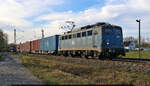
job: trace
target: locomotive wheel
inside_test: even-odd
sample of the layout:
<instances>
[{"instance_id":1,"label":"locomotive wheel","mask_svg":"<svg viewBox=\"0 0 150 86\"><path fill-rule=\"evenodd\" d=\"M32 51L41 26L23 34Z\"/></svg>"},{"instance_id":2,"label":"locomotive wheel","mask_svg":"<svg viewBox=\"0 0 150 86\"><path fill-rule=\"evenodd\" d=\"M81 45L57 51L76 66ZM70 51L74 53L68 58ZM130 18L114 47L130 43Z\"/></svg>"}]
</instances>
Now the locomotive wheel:
<instances>
[{"instance_id":1,"label":"locomotive wheel","mask_svg":"<svg viewBox=\"0 0 150 86\"><path fill-rule=\"evenodd\" d=\"M85 53L81 54L81 58L85 58L87 56L84 54Z\"/></svg>"},{"instance_id":2,"label":"locomotive wheel","mask_svg":"<svg viewBox=\"0 0 150 86\"><path fill-rule=\"evenodd\" d=\"M101 55L99 57L100 60L104 60L105 58L105 57L104 53L101 53Z\"/></svg>"},{"instance_id":3,"label":"locomotive wheel","mask_svg":"<svg viewBox=\"0 0 150 86\"><path fill-rule=\"evenodd\" d=\"M73 56L69 53L68 56L71 57Z\"/></svg>"},{"instance_id":4,"label":"locomotive wheel","mask_svg":"<svg viewBox=\"0 0 150 86\"><path fill-rule=\"evenodd\" d=\"M69 55L66 53L63 55L66 57Z\"/></svg>"},{"instance_id":5,"label":"locomotive wheel","mask_svg":"<svg viewBox=\"0 0 150 86\"><path fill-rule=\"evenodd\" d=\"M71 54L71 57L75 57L75 55Z\"/></svg>"},{"instance_id":6,"label":"locomotive wheel","mask_svg":"<svg viewBox=\"0 0 150 86\"><path fill-rule=\"evenodd\" d=\"M87 55L84 56L86 57L84 58L89 59L89 56Z\"/></svg>"}]
</instances>

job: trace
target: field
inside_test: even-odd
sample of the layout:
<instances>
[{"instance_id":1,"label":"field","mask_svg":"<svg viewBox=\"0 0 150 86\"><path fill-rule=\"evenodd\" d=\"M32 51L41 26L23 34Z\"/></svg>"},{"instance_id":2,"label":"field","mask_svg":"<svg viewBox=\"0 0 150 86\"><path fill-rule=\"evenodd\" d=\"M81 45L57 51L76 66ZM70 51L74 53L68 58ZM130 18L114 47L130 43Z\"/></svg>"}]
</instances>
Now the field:
<instances>
[{"instance_id":1,"label":"field","mask_svg":"<svg viewBox=\"0 0 150 86\"><path fill-rule=\"evenodd\" d=\"M103 84L107 85L118 84L132 84L137 85L141 84L144 85L149 84L150 86L150 72L132 71L131 70L132 68L127 67L123 67L120 65L115 66L116 63L112 62L99 61L90 59L71 58L69 56L68 58L62 57L52 56L48 56L40 55L42 56L30 55L28 56L19 54L21 55L17 55L22 58L24 66L26 67L33 72L33 74L43 81L44 82L48 84L61 84L59 85L68 84L99 84L103 85ZM129 54L130 56L130 51Z\"/></svg>"},{"instance_id":2,"label":"field","mask_svg":"<svg viewBox=\"0 0 150 86\"><path fill-rule=\"evenodd\" d=\"M122 57L126 58L139 58L139 52L137 51L129 51L131 52L127 52L126 54L127 55ZM150 51L141 51L141 59L150 59Z\"/></svg>"}]
</instances>

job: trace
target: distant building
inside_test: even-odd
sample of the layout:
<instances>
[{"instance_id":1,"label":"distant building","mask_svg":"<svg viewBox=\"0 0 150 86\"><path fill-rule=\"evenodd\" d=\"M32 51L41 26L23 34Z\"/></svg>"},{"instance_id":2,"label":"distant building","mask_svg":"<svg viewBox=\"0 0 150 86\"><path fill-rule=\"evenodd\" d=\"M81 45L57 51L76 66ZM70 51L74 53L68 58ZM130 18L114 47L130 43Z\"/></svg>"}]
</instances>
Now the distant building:
<instances>
[{"instance_id":1,"label":"distant building","mask_svg":"<svg viewBox=\"0 0 150 86\"><path fill-rule=\"evenodd\" d=\"M149 48L150 47L150 43L148 43Z\"/></svg>"},{"instance_id":2,"label":"distant building","mask_svg":"<svg viewBox=\"0 0 150 86\"><path fill-rule=\"evenodd\" d=\"M125 49L128 50L136 50L136 43L135 42L127 41L129 42L124 42Z\"/></svg>"},{"instance_id":3,"label":"distant building","mask_svg":"<svg viewBox=\"0 0 150 86\"><path fill-rule=\"evenodd\" d=\"M136 50L136 46L135 42L131 42L129 45L129 50Z\"/></svg>"}]
</instances>

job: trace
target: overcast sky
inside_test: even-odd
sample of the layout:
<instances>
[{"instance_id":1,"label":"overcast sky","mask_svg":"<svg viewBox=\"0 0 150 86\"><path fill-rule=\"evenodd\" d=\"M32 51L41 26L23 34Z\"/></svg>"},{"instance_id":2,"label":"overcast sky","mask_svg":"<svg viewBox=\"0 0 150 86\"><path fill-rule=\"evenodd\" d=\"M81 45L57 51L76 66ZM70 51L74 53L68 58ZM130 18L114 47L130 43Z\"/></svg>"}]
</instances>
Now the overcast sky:
<instances>
[{"instance_id":1,"label":"overcast sky","mask_svg":"<svg viewBox=\"0 0 150 86\"><path fill-rule=\"evenodd\" d=\"M64 22L65 21L69 20L74 21L77 26L78 27L83 26L89 24L93 24L97 22L109 22L109 23L121 26L123 29L123 33L124 37L128 36L132 36L137 37L138 35L138 24L135 19L141 19L141 28L142 36L146 37L149 36L150 38L150 0L0 0L0 26L9 37L9 43L13 42L13 28L17 29L17 43L23 42L36 39L41 38L41 28L43 28L45 32L45 36L49 36L57 34L61 34L63 32L59 28Z\"/></svg>"}]
</instances>

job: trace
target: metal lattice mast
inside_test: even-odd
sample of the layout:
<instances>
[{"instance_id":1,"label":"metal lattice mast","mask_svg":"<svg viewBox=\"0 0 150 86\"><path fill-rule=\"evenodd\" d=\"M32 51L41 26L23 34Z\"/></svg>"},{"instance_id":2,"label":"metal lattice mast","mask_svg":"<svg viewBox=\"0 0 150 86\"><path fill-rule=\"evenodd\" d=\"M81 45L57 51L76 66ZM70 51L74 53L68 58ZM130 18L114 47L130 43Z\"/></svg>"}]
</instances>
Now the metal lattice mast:
<instances>
[{"instance_id":1,"label":"metal lattice mast","mask_svg":"<svg viewBox=\"0 0 150 86\"><path fill-rule=\"evenodd\" d=\"M16 44L16 29L14 29L14 44Z\"/></svg>"},{"instance_id":2,"label":"metal lattice mast","mask_svg":"<svg viewBox=\"0 0 150 86\"><path fill-rule=\"evenodd\" d=\"M44 30L43 29L41 30L42 34L42 38L44 38Z\"/></svg>"}]
</instances>

